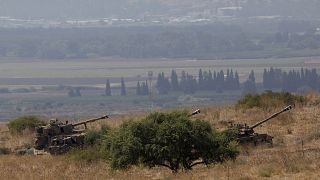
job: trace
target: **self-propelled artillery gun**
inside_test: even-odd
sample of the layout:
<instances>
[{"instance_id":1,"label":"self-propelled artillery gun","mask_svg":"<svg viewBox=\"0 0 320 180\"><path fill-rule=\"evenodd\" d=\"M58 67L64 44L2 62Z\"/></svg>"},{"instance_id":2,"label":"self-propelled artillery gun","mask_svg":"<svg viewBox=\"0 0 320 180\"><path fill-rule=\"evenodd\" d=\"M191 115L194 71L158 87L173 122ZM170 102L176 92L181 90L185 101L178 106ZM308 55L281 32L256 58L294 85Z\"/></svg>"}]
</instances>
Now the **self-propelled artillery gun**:
<instances>
[{"instance_id":1,"label":"self-propelled artillery gun","mask_svg":"<svg viewBox=\"0 0 320 180\"><path fill-rule=\"evenodd\" d=\"M235 124L231 123L229 127L230 128L235 130L237 134L237 139L240 144L247 144L252 143L255 145L257 145L259 143L267 143L271 145L273 144L273 140L272 142L273 137L267 134L263 134L257 133L254 131L255 128L260 126L270 120L276 117L280 114L284 112L288 111L292 109L292 108L291 104L280 111L273 114L267 118L261 121L260 121L253 125L241 124Z\"/></svg>"},{"instance_id":2,"label":"self-propelled artillery gun","mask_svg":"<svg viewBox=\"0 0 320 180\"><path fill-rule=\"evenodd\" d=\"M34 145L35 150L44 150L44 151L54 155L61 154L68 152L72 148L77 147L81 147L84 145L84 141L86 134L87 124L100 120L109 118L106 114L105 116L100 117L87 120L76 123L70 124L66 121L65 123L59 121L55 119L50 121L50 123L44 126L40 126L36 127L36 135ZM77 128L83 125L85 129L79 129Z\"/></svg>"}]
</instances>

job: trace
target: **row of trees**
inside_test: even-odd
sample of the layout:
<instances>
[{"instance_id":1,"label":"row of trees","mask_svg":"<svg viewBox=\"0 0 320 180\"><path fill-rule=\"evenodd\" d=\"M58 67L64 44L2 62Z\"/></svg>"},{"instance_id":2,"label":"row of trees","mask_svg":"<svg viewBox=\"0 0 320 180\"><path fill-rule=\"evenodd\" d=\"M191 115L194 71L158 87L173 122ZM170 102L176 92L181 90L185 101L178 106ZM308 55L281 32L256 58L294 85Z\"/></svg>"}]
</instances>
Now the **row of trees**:
<instances>
[{"instance_id":1,"label":"row of trees","mask_svg":"<svg viewBox=\"0 0 320 180\"><path fill-rule=\"evenodd\" d=\"M81 93L80 88L70 88L68 92L68 96L71 97L78 97L82 96Z\"/></svg>"},{"instance_id":2,"label":"row of trees","mask_svg":"<svg viewBox=\"0 0 320 180\"><path fill-rule=\"evenodd\" d=\"M175 111L168 113L153 113L140 120L134 121L128 121L115 128L109 128L105 126L99 131L89 131L85 139L85 144L84 148L72 152L68 154L71 159L94 160L98 160L103 159L110 163L111 168L116 169L126 169L138 165L142 165L151 167L161 166L170 169L174 174L180 170L192 170L195 166L200 164L208 166L212 164L222 163L228 160L235 160L239 153L238 147L236 141L236 132L230 129L222 131L218 131L207 122L199 119L193 120L187 111Z\"/></svg>"},{"instance_id":3,"label":"row of trees","mask_svg":"<svg viewBox=\"0 0 320 180\"><path fill-rule=\"evenodd\" d=\"M157 92L160 94L167 94L171 91L181 91L187 94L192 94L199 90L210 91L214 91L221 92L225 90L239 90L240 88L239 76L238 73L228 69L226 73L222 70L218 72L214 71L213 74L210 70L208 71L204 71L200 69L198 74L198 78L184 71L181 72L181 76L179 77L176 71L172 69L170 77L166 76L164 72L159 73L157 78L156 85ZM147 81L142 82L138 81L136 88L136 95L148 95L150 92L149 82ZM124 97L126 94L126 88L125 83L123 78L121 78L121 82L120 93ZM106 83L105 94L107 97L112 95L110 83L108 79Z\"/></svg>"},{"instance_id":4,"label":"row of trees","mask_svg":"<svg viewBox=\"0 0 320 180\"><path fill-rule=\"evenodd\" d=\"M191 75L184 71L181 72L180 79L175 70L172 70L170 78L165 76L163 72L158 74L157 82L156 86L159 94L166 94L170 91L182 91L187 94L192 94L199 90L210 90L220 92L224 90L236 90L240 89L239 75L236 71L235 74L231 68L231 70L227 69L226 75L223 70L218 72L214 71L213 74L210 70L208 71L204 71L200 69L198 74L198 78Z\"/></svg>"},{"instance_id":5,"label":"row of trees","mask_svg":"<svg viewBox=\"0 0 320 180\"><path fill-rule=\"evenodd\" d=\"M157 79L155 88L159 94L167 94L170 92L182 92L186 94L193 94L197 91L215 91L220 93L226 90L238 90L242 89L243 94L252 94L256 93L257 89L255 75L253 69L250 73L246 81L242 85L240 89L239 74L231 69L227 70L225 74L223 70L218 72L204 71L200 69L197 76L192 75L185 71L182 71L180 77L175 70L172 70L170 77L166 76L164 72L159 73ZM267 90L280 89L286 92L293 92L311 90L309 89L320 90L320 75L318 75L316 69L306 69L302 68L300 71L292 70L286 72L281 69L271 67L270 69L264 69L263 78L263 88ZM144 81L142 82L138 81L136 88L136 95L146 96L150 94L150 81ZM120 96L127 96L127 92L124 78L121 78ZM70 97L81 96L80 88L76 88L74 89L70 89L68 93ZM105 94L107 96L112 96L112 90L109 79L106 83Z\"/></svg>"},{"instance_id":6,"label":"row of trees","mask_svg":"<svg viewBox=\"0 0 320 180\"><path fill-rule=\"evenodd\" d=\"M265 89L281 89L287 92L291 92L304 91L310 89L316 90L320 90L320 77L317 72L316 69L307 69L301 68L301 70L300 71L294 70L290 70L289 72L285 72L280 69L275 68L271 67L269 70L265 69L263 75L263 85Z\"/></svg>"},{"instance_id":7,"label":"row of trees","mask_svg":"<svg viewBox=\"0 0 320 180\"><path fill-rule=\"evenodd\" d=\"M112 91L110 81L111 80L107 79L105 91L105 95L108 96L112 96ZM122 96L126 96L127 92L124 79L122 76L121 80L121 84L120 95Z\"/></svg>"}]
</instances>

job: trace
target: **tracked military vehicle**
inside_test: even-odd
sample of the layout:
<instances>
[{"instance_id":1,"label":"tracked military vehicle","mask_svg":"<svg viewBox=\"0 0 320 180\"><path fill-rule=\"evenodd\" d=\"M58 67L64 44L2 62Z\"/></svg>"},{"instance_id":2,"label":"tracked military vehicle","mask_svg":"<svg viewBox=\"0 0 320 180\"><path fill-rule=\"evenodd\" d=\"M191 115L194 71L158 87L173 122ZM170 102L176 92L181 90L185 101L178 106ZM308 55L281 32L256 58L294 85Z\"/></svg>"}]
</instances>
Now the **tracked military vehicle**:
<instances>
[{"instance_id":1,"label":"tracked military vehicle","mask_svg":"<svg viewBox=\"0 0 320 180\"><path fill-rule=\"evenodd\" d=\"M84 139L86 135L87 123L91 123L102 119L106 119L109 117L106 115L101 117L88 120L72 124L69 124L67 120L65 124L57 120L51 120L49 124L45 126L36 127L36 135L34 145L35 150L43 150L50 153L55 155L60 154L67 152L74 147L82 147L84 144ZM84 125L84 129L78 129L78 127Z\"/></svg>"},{"instance_id":2,"label":"tracked military vehicle","mask_svg":"<svg viewBox=\"0 0 320 180\"><path fill-rule=\"evenodd\" d=\"M235 124L231 123L229 127L230 128L236 131L237 135L237 139L240 144L247 144L252 143L255 145L257 145L259 143L267 143L270 145L274 144L273 143L272 138L273 140L273 137L267 134L263 134L257 133L254 131L255 128L270 120L271 119L275 118L275 117L284 112L288 111L292 109L292 107L293 106L289 105L282 110L259 122L251 126L250 126L246 124Z\"/></svg>"}]
</instances>

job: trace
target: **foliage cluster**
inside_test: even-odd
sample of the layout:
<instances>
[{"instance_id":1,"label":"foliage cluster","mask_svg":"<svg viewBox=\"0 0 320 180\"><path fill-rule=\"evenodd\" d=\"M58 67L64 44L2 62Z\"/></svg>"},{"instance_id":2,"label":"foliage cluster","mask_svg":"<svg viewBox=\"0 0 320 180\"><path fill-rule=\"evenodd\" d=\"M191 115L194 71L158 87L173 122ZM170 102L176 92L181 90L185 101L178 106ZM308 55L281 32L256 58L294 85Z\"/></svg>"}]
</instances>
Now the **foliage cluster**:
<instances>
[{"instance_id":1,"label":"foliage cluster","mask_svg":"<svg viewBox=\"0 0 320 180\"><path fill-rule=\"evenodd\" d=\"M107 126L102 126L100 130L99 131L95 130L91 130L87 132L84 140L85 148L81 149L74 149L70 152L68 154L68 158L72 160L85 160L89 162L100 160L107 160L109 157L108 152L103 149L102 146L102 142L104 138L105 135L109 132L110 128Z\"/></svg>"},{"instance_id":2,"label":"foliage cluster","mask_svg":"<svg viewBox=\"0 0 320 180\"><path fill-rule=\"evenodd\" d=\"M154 113L139 121L130 121L123 123L120 127L105 131L95 132L89 132L85 140L88 147L84 149L72 151L69 155L71 159L92 161L101 159L109 161L113 169L125 169L131 166L141 164L149 167L160 166L164 166L176 173L179 169L191 170L195 165L202 164L206 165L220 163L230 159L235 159L238 154L237 145L235 141L235 134L230 131L218 132L213 129L208 122L197 120L191 120L189 114L183 111L169 113Z\"/></svg>"},{"instance_id":3,"label":"foliage cluster","mask_svg":"<svg viewBox=\"0 0 320 180\"><path fill-rule=\"evenodd\" d=\"M44 125L45 123L45 121L44 121L39 118L35 116L23 116L9 122L8 125L9 131L12 133L21 133L25 130L27 129L32 131L39 125Z\"/></svg>"},{"instance_id":4,"label":"foliage cluster","mask_svg":"<svg viewBox=\"0 0 320 180\"><path fill-rule=\"evenodd\" d=\"M197 90L206 91L214 91L221 92L225 90L239 90L240 88L239 76L237 71L234 72L233 69L229 69L225 72L222 70L216 72L216 71L211 72L211 70L207 71L203 71L202 69L199 69L198 78L195 77L187 72L183 70L180 77L178 77L177 72L174 70L171 71L171 76L169 77L165 76L164 72L158 74L157 82L156 87L160 95L161 94L168 94L169 91L181 91L187 94L194 94Z\"/></svg>"},{"instance_id":5,"label":"foliage cluster","mask_svg":"<svg viewBox=\"0 0 320 180\"><path fill-rule=\"evenodd\" d=\"M70 88L68 92L68 96L71 97L80 97L81 95L81 93L80 88Z\"/></svg>"},{"instance_id":6,"label":"foliage cluster","mask_svg":"<svg viewBox=\"0 0 320 180\"><path fill-rule=\"evenodd\" d=\"M236 107L241 108L251 108L256 107L263 108L267 108L280 106L300 104L305 104L306 100L303 96L295 95L292 94L287 92L279 92L265 91L264 93L255 95L247 95L241 99L237 101Z\"/></svg>"},{"instance_id":7,"label":"foliage cluster","mask_svg":"<svg viewBox=\"0 0 320 180\"><path fill-rule=\"evenodd\" d=\"M251 71L248 78L243 84L243 94L247 95L248 94L255 94L257 89L256 87L256 83L255 79L254 72L252 69Z\"/></svg>"},{"instance_id":8,"label":"foliage cluster","mask_svg":"<svg viewBox=\"0 0 320 180\"><path fill-rule=\"evenodd\" d=\"M301 68L301 71L291 70L288 72L282 71L282 69L276 68L271 67L270 69L264 69L263 78L263 85L265 89L283 89L284 91L291 92L301 92L312 89L315 90L319 90L320 88L320 77L317 72L316 68L308 69Z\"/></svg>"},{"instance_id":9,"label":"foliage cluster","mask_svg":"<svg viewBox=\"0 0 320 180\"><path fill-rule=\"evenodd\" d=\"M220 133L215 131L208 122L198 120L192 121L187 112L173 112L171 113L153 113L141 121L136 122L134 121L126 122L109 134L107 139L104 142L104 147L109 150L111 163L112 168L126 168L132 165L143 164L150 167L159 166L164 166L176 172L180 169L190 170L194 165L202 164L206 165L223 162L229 159L235 159L238 153L235 142L235 134L228 132L224 132Z\"/></svg>"},{"instance_id":10,"label":"foliage cluster","mask_svg":"<svg viewBox=\"0 0 320 180\"><path fill-rule=\"evenodd\" d=\"M106 125L103 125L100 130L101 131L97 131L93 130L87 132L84 140L85 144L91 146L95 145L99 145L101 144L104 137L104 135L105 135L110 131L110 127Z\"/></svg>"},{"instance_id":11,"label":"foliage cluster","mask_svg":"<svg viewBox=\"0 0 320 180\"><path fill-rule=\"evenodd\" d=\"M144 82L143 81L140 85L140 81L138 81L136 91L136 95L138 95L145 96L150 94L148 85L148 81Z\"/></svg>"}]
</instances>

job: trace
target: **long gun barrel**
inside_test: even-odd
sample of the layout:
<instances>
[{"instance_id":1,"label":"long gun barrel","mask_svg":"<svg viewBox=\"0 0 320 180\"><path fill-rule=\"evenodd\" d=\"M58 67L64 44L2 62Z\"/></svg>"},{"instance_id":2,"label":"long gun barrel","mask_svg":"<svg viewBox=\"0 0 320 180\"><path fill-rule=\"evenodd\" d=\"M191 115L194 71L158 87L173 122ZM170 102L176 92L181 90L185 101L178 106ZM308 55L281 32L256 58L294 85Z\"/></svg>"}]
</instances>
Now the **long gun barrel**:
<instances>
[{"instance_id":1,"label":"long gun barrel","mask_svg":"<svg viewBox=\"0 0 320 180\"><path fill-rule=\"evenodd\" d=\"M105 119L109 118L108 115L104 115L104 116L97 118L95 118L84 121L76 123L73 124L74 127L81 125L84 125L86 128L86 124L89 123L94 122L98 120Z\"/></svg>"},{"instance_id":2,"label":"long gun barrel","mask_svg":"<svg viewBox=\"0 0 320 180\"><path fill-rule=\"evenodd\" d=\"M200 109L198 109L194 111L188 116L193 116L200 113Z\"/></svg>"},{"instance_id":3,"label":"long gun barrel","mask_svg":"<svg viewBox=\"0 0 320 180\"><path fill-rule=\"evenodd\" d=\"M292 109L292 106L290 105L286 107L282 110L276 113L275 113L269 117L251 126L250 129L253 129L258 126L273 118L274 118L280 114L284 112L288 111Z\"/></svg>"}]
</instances>

